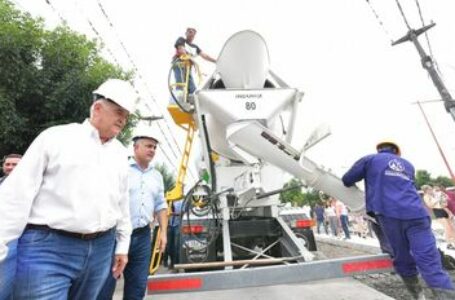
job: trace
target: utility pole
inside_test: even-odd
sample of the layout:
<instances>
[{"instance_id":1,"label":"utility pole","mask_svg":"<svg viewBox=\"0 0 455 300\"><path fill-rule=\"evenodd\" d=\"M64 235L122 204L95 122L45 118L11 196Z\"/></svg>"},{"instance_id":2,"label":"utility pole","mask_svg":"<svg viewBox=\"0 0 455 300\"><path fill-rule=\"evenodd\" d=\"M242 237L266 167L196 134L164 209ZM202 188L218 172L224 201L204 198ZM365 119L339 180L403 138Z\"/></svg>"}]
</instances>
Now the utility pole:
<instances>
[{"instance_id":1,"label":"utility pole","mask_svg":"<svg viewBox=\"0 0 455 300\"><path fill-rule=\"evenodd\" d=\"M455 177L450 166L446 157L433 130L429 121L421 104L421 102L417 101L418 102L414 103L418 105L421 112L429 129L434 141L436 144L440 154L444 162L452 180L455 184Z\"/></svg>"},{"instance_id":2,"label":"utility pole","mask_svg":"<svg viewBox=\"0 0 455 300\"><path fill-rule=\"evenodd\" d=\"M452 97L448 90L445 86L443 82L435 68L434 63L431 57L427 55L425 51L421 45L418 40L418 36L425 32L437 24L433 23L416 30L410 29L408 33L404 36L396 41L392 43L392 46L408 41L413 42L421 58L421 62L424 69L426 69L430 76L441 97L445 107L446 111L451 114L451 115L455 122L455 102Z\"/></svg>"}]
</instances>

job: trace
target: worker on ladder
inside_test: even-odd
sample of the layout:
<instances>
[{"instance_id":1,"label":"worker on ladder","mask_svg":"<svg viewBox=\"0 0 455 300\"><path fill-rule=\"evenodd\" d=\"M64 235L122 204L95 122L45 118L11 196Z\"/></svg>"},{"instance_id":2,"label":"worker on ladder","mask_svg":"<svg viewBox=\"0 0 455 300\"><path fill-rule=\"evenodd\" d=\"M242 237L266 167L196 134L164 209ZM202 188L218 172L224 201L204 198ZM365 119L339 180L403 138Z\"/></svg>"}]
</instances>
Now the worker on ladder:
<instances>
[{"instance_id":1,"label":"worker on ladder","mask_svg":"<svg viewBox=\"0 0 455 300\"><path fill-rule=\"evenodd\" d=\"M193 94L196 89L196 86L193 77L191 73L191 68L185 68L185 61L194 57L199 56L208 61L215 63L216 59L213 58L201 50L197 45L193 43L197 30L192 27L188 27L185 34L185 37L179 37L174 45L176 52L173 58L173 70L176 83L186 83L187 72L189 72L188 76L187 91L189 95Z\"/></svg>"}]
</instances>

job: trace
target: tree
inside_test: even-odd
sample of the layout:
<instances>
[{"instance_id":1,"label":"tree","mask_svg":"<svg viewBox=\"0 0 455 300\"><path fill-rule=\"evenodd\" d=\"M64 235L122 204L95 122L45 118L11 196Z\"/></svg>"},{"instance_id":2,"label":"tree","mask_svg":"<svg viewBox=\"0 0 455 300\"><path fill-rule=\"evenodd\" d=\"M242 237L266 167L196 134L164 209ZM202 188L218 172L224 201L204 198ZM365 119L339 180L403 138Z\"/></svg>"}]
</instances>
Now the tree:
<instances>
[{"instance_id":1,"label":"tree","mask_svg":"<svg viewBox=\"0 0 455 300\"><path fill-rule=\"evenodd\" d=\"M294 178L293 178L283 186L283 189L288 189L284 191L280 193L280 201L284 203L290 203L294 205L301 206L303 205L304 197L303 193L302 192L301 183L298 179Z\"/></svg>"},{"instance_id":2,"label":"tree","mask_svg":"<svg viewBox=\"0 0 455 300\"><path fill-rule=\"evenodd\" d=\"M431 175L428 171L424 170L417 170L416 173L415 179L415 183L418 190L422 185L429 184L431 181Z\"/></svg>"},{"instance_id":3,"label":"tree","mask_svg":"<svg viewBox=\"0 0 455 300\"><path fill-rule=\"evenodd\" d=\"M80 122L87 118L92 100L91 92L104 81L108 78L115 78L128 79L132 77L132 73L124 71L118 66L114 66L101 57L99 53L100 45L94 40L88 40L85 36L72 31L67 26L60 26L53 30L44 29L43 20L32 18L29 14L18 11L8 0L0 0L0 129L0 156L13 152L22 153L26 150L33 139L43 130L53 125L74 122ZM135 121L134 117L129 123L124 134L119 137L125 142Z\"/></svg>"},{"instance_id":4,"label":"tree","mask_svg":"<svg viewBox=\"0 0 455 300\"><path fill-rule=\"evenodd\" d=\"M155 167L161 174L163 178L164 186L165 193L171 190L175 185L176 177L175 179L175 174L171 173L168 168L164 163L160 164L157 164Z\"/></svg>"},{"instance_id":5,"label":"tree","mask_svg":"<svg viewBox=\"0 0 455 300\"><path fill-rule=\"evenodd\" d=\"M317 190L312 189L308 189L306 193L304 193L304 203L312 207L314 207L316 203L320 202L319 191Z\"/></svg>"},{"instance_id":6,"label":"tree","mask_svg":"<svg viewBox=\"0 0 455 300\"><path fill-rule=\"evenodd\" d=\"M424 170L417 170L416 173L415 181L417 189L420 189L422 185L426 184L433 185L440 185L446 187L453 186L454 184L453 180L448 177L444 176L439 176L435 178L432 178L430 173L428 171Z\"/></svg>"},{"instance_id":7,"label":"tree","mask_svg":"<svg viewBox=\"0 0 455 300\"><path fill-rule=\"evenodd\" d=\"M308 205L312 207L319 201L320 201L319 196L319 191L309 188L304 192L302 190L302 184L300 180L296 178L293 178L283 186L283 189L288 189L280 193L280 201L284 203L290 203L294 205L299 206Z\"/></svg>"},{"instance_id":8,"label":"tree","mask_svg":"<svg viewBox=\"0 0 455 300\"><path fill-rule=\"evenodd\" d=\"M453 186L454 184L454 182L449 178L445 176L438 176L438 177L431 181L433 185L437 185L446 187Z\"/></svg>"}]
</instances>

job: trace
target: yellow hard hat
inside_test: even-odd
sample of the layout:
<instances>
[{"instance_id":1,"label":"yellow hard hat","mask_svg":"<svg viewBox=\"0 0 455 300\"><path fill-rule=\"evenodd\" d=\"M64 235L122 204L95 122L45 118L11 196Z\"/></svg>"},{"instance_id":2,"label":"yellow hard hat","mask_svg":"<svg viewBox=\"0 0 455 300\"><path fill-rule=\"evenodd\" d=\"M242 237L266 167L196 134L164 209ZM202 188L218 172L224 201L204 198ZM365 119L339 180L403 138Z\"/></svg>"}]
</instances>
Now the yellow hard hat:
<instances>
[{"instance_id":1,"label":"yellow hard hat","mask_svg":"<svg viewBox=\"0 0 455 300\"><path fill-rule=\"evenodd\" d=\"M400 148L397 143L394 142L390 140L384 140L380 142L376 145L376 149L379 153L381 149L388 147L390 148L390 147L394 148L397 155L401 155L401 152Z\"/></svg>"}]
</instances>

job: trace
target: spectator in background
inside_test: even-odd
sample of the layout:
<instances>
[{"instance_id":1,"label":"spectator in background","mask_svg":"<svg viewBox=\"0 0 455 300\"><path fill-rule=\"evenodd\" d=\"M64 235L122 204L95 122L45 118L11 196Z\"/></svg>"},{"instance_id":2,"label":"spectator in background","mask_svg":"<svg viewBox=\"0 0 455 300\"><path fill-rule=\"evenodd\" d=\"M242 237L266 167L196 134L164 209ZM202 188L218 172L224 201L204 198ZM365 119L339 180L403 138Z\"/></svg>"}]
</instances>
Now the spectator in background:
<instances>
[{"instance_id":1,"label":"spectator in background","mask_svg":"<svg viewBox=\"0 0 455 300\"><path fill-rule=\"evenodd\" d=\"M8 243L8 254L4 261L1 263L2 265L0 268L0 299L6 299L11 296L16 270L17 243L17 239ZM2 169L4 176L0 178L0 185L10 174L17 165L22 157L22 155L16 154L10 154L5 156L3 160Z\"/></svg>"},{"instance_id":2,"label":"spectator in background","mask_svg":"<svg viewBox=\"0 0 455 300\"><path fill-rule=\"evenodd\" d=\"M339 200L338 199L334 199L334 203L337 216L337 220L343 230L343 231L345 235L345 239L350 239L349 224L348 210L345 204Z\"/></svg>"},{"instance_id":3,"label":"spectator in background","mask_svg":"<svg viewBox=\"0 0 455 300\"><path fill-rule=\"evenodd\" d=\"M2 165L2 171L4 175L3 177L0 177L0 186L2 183L18 164L22 157L22 155L18 154L9 154L4 157Z\"/></svg>"},{"instance_id":4,"label":"spectator in background","mask_svg":"<svg viewBox=\"0 0 455 300\"><path fill-rule=\"evenodd\" d=\"M443 192L447 195L447 208L452 214L452 216L455 215L455 192L451 190L450 191L445 188L442 188ZM452 220L453 225L454 224L454 220Z\"/></svg>"},{"instance_id":5,"label":"spectator in background","mask_svg":"<svg viewBox=\"0 0 455 300\"><path fill-rule=\"evenodd\" d=\"M325 210L321 203L318 202L315 207L314 210L316 219L317 229L317 233L320 234L320 229L322 225L324 229L326 235L328 235L328 230L325 218Z\"/></svg>"},{"instance_id":6,"label":"spectator in background","mask_svg":"<svg viewBox=\"0 0 455 300\"><path fill-rule=\"evenodd\" d=\"M447 249L455 250L455 230L451 221L452 213L448 208L448 197L446 193L443 192L439 186L432 187L429 185L424 185L421 187L424 193L423 198L425 203L428 208L432 210L436 220L443 226L444 230L445 239L447 243Z\"/></svg>"},{"instance_id":7,"label":"spectator in background","mask_svg":"<svg viewBox=\"0 0 455 300\"><path fill-rule=\"evenodd\" d=\"M329 199L326 205L325 211L325 215L328 220L330 226L331 232L331 233L333 236L337 236L337 222L338 224L336 212L334 205L332 205L333 199L334 198L329 198Z\"/></svg>"}]
</instances>

